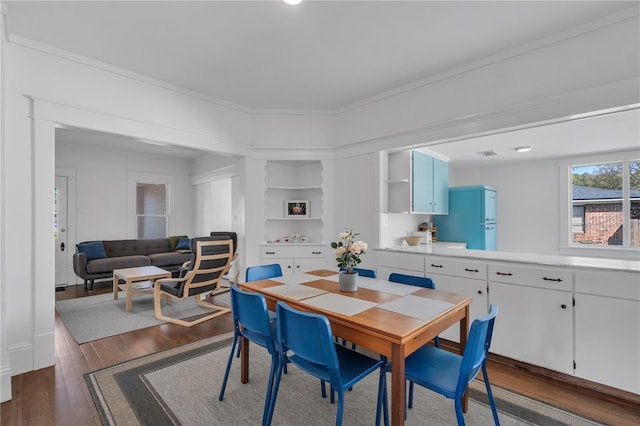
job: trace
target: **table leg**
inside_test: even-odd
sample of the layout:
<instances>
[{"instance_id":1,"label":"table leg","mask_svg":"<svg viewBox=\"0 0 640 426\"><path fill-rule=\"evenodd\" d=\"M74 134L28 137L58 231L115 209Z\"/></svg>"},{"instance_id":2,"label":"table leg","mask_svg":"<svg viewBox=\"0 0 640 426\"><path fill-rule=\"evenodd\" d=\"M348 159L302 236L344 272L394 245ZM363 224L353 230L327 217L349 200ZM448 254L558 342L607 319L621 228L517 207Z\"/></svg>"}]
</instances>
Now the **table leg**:
<instances>
[{"instance_id":1,"label":"table leg","mask_svg":"<svg viewBox=\"0 0 640 426\"><path fill-rule=\"evenodd\" d=\"M465 308L465 315L460 321L460 340L459 351L460 355L463 355L467 343L469 324L469 314L470 316L469 308L469 304ZM462 406L463 412L467 413L468 405L468 388L463 396L462 402Z\"/></svg>"},{"instance_id":2,"label":"table leg","mask_svg":"<svg viewBox=\"0 0 640 426\"><path fill-rule=\"evenodd\" d=\"M131 310L132 291L131 290L132 284L132 280L130 279L126 279L126 312L130 312Z\"/></svg>"},{"instance_id":3,"label":"table leg","mask_svg":"<svg viewBox=\"0 0 640 426\"><path fill-rule=\"evenodd\" d=\"M404 346L400 345L393 345L391 363L392 361L391 382L391 425L393 426L404 425L405 415L405 359Z\"/></svg>"},{"instance_id":4,"label":"table leg","mask_svg":"<svg viewBox=\"0 0 640 426\"><path fill-rule=\"evenodd\" d=\"M118 282L119 280L116 274L113 274L113 294L114 300L117 300L118 298L118 290L119 290L118 286Z\"/></svg>"},{"instance_id":5,"label":"table leg","mask_svg":"<svg viewBox=\"0 0 640 426\"><path fill-rule=\"evenodd\" d=\"M241 337L240 343L241 347L241 383L248 383L249 379L249 341L246 337Z\"/></svg>"}]
</instances>

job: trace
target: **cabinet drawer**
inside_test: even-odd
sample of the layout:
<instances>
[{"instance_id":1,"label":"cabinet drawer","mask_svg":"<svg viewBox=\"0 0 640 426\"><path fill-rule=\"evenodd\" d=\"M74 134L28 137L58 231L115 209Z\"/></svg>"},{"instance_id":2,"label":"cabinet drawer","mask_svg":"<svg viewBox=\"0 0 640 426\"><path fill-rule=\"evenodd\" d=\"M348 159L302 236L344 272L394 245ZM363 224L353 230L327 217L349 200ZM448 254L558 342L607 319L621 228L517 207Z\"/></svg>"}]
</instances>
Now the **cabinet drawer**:
<instances>
[{"instance_id":1,"label":"cabinet drawer","mask_svg":"<svg viewBox=\"0 0 640 426\"><path fill-rule=\"evenodd\" d=\"M576 293L598 295L631 300L640 301L640 273L634 272L610 271L595 271L577 270L575 276L576 288Z\"/></svg>"},{"instance_id":2,"label":"cabinet drawer","mask_svg":"<svg viewBox=\"0 0 640 426\"><path fill-rule=\"evenodd\" d=\"M488 267L488 276L489 281L515 284L567 291L572 291L573 285L573 275L572 271L567 269L544 266L524 266L507 263L490 263Z\"/></svg>"},{"instance_id":3,"label":"cabinet drawer","mask_svg":"<svg viewBox=\"0 0 640 426\"><path fill-rule=\"evenodd\" d=\"M439 274L483 280L487 280L487 268L486 263L464 259L454 259L436 256L426 256L425 261L425 273L428 278L430 273Z\"/></svg>"},{"instance_id":4,"label":"cabinet drawer","mask_svg":"<svg viewBox=\"0 0 640 426\"><path fill-rule=\"evenodd\" d=\"M378 251L376 255L377 265L386 267L392 269L402 269L419 272L421 276L424 272L424 255L409 253L386 252Z\"/></svg>"},{"instance_id":5,"label":"cabinet drawer","mask_svg":"<svg viewBox=\"0 0 640 426\"><path fill-rule=\"evenodd\" d=\"M309 258L324 257L329 253L330 249L328 246L320 245L314 246L306 245L276 246L271 245L267 246L261 246L261 258Z\"/></svg>"}]
</instances>

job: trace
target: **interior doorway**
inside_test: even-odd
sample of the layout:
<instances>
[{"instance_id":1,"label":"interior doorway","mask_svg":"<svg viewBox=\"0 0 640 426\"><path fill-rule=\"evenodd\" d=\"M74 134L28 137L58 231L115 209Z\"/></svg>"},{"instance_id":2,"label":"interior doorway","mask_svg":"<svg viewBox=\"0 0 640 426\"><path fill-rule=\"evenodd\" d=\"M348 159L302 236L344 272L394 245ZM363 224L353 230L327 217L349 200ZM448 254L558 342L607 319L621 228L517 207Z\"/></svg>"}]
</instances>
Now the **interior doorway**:
<instances>
[{"instance_id":1,"label":"interior doorway","mask_svg":"<svg viewBox=\"0 0 640 426\"><path fill-rule=\"evenodd\" d=\"M69 266L68 246L69 242L68 235L68 180L66 176L56 176L55 180L54 197L54 227L55 249L55 288L63 287L69 284L68 276Z\"/></svg>"}]
</instances>

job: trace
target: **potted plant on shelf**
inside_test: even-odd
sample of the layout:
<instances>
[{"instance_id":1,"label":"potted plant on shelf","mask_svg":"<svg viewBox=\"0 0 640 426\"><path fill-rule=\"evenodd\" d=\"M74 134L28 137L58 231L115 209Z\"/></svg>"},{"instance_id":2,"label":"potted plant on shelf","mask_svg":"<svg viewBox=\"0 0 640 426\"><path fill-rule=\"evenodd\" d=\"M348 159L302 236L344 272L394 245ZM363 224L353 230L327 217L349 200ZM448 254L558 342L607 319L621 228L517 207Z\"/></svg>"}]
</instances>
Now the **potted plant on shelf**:
<instances>
[{"instance_id":1,"label":"potted plant on shelf","mask_svg":"<svg viewBox=\"0 0 640 426\"><path fill-rule=\"evenodd\" d=\"M337 264L340 270L339 277L340 290L343 291L353 292L357 290L357 282L358 272L353 270L361 261L361 256L367 252L367 243L360 241L354 241L359 234L352 231L354 230L344 231L338 235L339 241L330 243L336 257Z\"/></svg>"}]
</instances>

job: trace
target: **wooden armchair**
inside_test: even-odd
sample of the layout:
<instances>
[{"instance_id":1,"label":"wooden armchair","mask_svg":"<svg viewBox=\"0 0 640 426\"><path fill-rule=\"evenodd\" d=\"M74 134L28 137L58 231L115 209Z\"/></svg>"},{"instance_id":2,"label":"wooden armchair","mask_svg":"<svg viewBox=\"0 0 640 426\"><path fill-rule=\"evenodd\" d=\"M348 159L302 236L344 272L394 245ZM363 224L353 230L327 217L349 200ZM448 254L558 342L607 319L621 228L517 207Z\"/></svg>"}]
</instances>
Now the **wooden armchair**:
<instances>
[{"instance_id":1,"label":"wooden armchair","mask_svg":"<svg viewBox=\"0 0 640 426\"><path fill-rule=\"evenodd\" d=\"M154 284L154 305L155 315L157 319L184 326L189 327L230 312L230 308L212 304L201 299L200 294L207 293L213 295L229 291L228 288L220 288L220 282L231 267L231 263L237 255L232 239L220 239L220 237L201 237L191 239L192 259L184 264L178 278L168 278L156 280ZM199 317L192 321L188 321L166 316L162 313L162 299L166 298L168 304L172 298L180 300L195 296L198 306L213 310L211 314Z\"/></svg>"}]
</instances>

